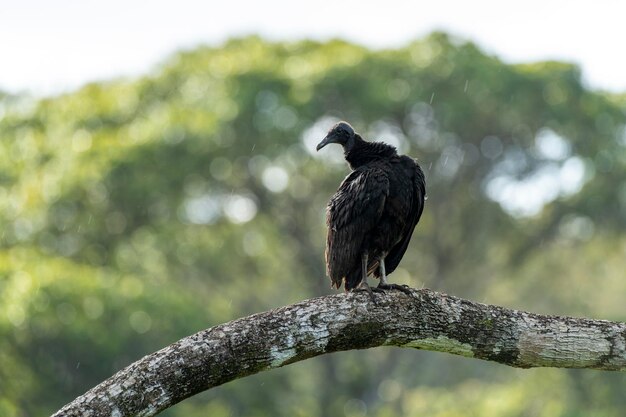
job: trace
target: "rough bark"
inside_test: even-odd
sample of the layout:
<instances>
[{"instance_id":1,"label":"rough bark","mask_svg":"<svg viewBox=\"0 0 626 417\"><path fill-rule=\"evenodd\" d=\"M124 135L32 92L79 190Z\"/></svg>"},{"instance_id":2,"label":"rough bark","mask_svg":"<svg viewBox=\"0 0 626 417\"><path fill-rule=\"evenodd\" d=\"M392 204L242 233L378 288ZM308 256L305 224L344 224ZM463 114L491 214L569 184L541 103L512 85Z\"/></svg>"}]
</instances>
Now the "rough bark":
<instances>
[{"instance_id":1,"label":"rough bark","mask_svg":"<svg viewBox=\"0 0 626 417\"><path fill-rule=\"evenodd\" d=\"M376 295L377 305L364 293L340 294L321 297L235 320L194 334L137 361L59 410L54 416L151 416L197 393L238 378L331 352L386 346L406 347L444 352L496 362L520 368L541 367L584 368L621 371L626 370L626 324L601 320L541 315L473 302L424 289L413 290L411 296L397 291Z\"/></svg>"}]
</instances>

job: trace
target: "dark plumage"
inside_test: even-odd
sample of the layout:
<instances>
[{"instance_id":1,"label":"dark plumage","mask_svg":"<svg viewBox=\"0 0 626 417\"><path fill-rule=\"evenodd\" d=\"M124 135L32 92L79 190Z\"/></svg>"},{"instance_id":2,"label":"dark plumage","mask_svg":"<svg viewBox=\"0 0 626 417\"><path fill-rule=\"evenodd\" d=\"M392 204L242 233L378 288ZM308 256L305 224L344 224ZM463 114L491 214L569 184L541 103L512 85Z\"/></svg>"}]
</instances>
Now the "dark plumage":
<instances>
[{"instance_id":1,"label":"dark plumage","mask_svg":"<svg viewBox=\"0 0 626 417\"><path fill-rule=\"evenodd\" d=\"M340 288L343 282L346 290L363 289L373 294L367 283L367 275L373 272L380 282L375 290L396 288L405 291L407 287L386 283L386 276L396 269L407 248L414 229L423 211L425 195L425 180L423 172L415 160L406 156L397 154L396 148L381 142L366 142L347 122L338 122L317 147L317 151L332 142L342 145L345 157L352 171L344 180L327 206L327 221L328 231L326 249L326 260L327 272L334 287Z\"/></svg>"}]
</instances>

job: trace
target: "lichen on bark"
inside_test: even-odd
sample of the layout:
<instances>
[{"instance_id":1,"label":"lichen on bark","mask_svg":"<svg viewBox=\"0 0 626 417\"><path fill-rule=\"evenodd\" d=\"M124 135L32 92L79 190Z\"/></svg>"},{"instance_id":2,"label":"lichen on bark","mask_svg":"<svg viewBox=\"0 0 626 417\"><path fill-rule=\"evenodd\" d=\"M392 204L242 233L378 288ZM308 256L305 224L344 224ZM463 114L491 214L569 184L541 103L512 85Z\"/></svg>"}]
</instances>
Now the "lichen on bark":
<instances>
[{"instance_id":1,"label":"lichen on bark","mask_svg":"<svg viewBox=\"0 0 626 417\"><path fill-rule=\"evenodd\" d=\"M472 302L429 290L412 290L410 296L399 291L376 295L376 304L364 293L339 294L321 297L235 320L191 335L135 362L59 410L53 417L77 416L151 416L195 394L238 378L331 352L386 346L397 346L438 351L496 362L515 367L526 368L539 366L598 369L620 371L626 370L626 324L601 320L540 315Z\"/></svg>"}]
</instances>

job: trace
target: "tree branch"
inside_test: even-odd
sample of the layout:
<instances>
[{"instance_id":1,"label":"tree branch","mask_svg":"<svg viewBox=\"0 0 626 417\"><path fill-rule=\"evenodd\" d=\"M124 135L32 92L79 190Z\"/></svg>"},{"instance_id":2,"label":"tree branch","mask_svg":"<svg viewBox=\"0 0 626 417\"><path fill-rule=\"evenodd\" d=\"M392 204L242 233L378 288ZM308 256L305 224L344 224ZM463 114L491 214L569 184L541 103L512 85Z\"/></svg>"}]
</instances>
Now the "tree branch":
<instances>
[{"instance_id":1,"label":"tree branch","mask_svg":"<svg viewBox=\"0 0 626 417\"><path fill-rule=\"evenodd\" d=\"M626 324L601 320L540 315L477 303L424 289L413 290L411 296L398 292L376 295L377 305L364 293L339 294L321 297L235 320L194 334L137 361L76 399L56 413L54 417L69 416L151 416L195 394L238 378L331 352L386 346L408 347L444 352L496 362L520 368L541 367L583 368L626 371Z\"/></svg>"}]
</instances>

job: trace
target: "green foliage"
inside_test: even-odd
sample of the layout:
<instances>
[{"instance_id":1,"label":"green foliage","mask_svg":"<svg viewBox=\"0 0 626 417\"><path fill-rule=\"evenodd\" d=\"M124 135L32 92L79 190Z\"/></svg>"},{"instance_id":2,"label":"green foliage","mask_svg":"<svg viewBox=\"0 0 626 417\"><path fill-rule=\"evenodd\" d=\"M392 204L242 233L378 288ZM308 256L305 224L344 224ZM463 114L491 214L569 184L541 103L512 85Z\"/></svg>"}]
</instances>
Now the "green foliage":
<instances>
[{"instance_id":1,"label":"green foliage","mask_svg":"<svg viewBox=\"0 0 626 417\"><path fill-rule=\"evenodd\" d=\"M427 174L429 196L424 216L400 268L391 277L393 281L428 287L487 302L542 312L625 320L623 304L626 245L626 117L623 97L588 91L581 82L579 68L558 61L510 66L468 44L438 32L399 50L372 51L342 41L271 43L252 37L174 55L154 73L141 79L88 85L74 93L42 100L0 95L0 416L46 415L132 361L195 331L245 315L329 292L323 264L324 205L347 171L339 148L314 153L314 146L334 119L345 118L368 138L386 140L419 159ZM172 416L377 415L618 416L624 408L624 376L552 370L519 371L446 355L390 349L332 355L241 380L193 398L165 413Z\"/></svg>"}]
</instances>

